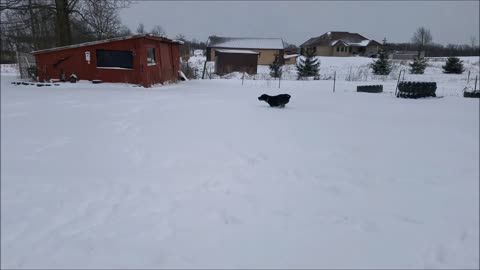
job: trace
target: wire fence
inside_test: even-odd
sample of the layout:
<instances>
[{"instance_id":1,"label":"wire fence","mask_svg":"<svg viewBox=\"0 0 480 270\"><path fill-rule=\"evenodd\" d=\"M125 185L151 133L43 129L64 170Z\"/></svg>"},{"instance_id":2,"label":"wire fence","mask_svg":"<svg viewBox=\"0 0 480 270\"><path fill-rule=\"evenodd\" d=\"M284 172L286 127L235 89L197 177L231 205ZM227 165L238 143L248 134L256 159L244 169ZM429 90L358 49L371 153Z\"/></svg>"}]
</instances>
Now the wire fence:
<instances>
[{"instance_id":1,"label":"wire fence","mask_svg":"<svg viewBox=\"0 0 480 270\"><path fill-rule=\"evenodd\" d=\"M35 57L31 54L23 52L18 52L17 50L16 57L17 55L18 69L19 77L22 79L30 79L34 80L36 77L36 64Z\"/></svg>"}]
</instances>

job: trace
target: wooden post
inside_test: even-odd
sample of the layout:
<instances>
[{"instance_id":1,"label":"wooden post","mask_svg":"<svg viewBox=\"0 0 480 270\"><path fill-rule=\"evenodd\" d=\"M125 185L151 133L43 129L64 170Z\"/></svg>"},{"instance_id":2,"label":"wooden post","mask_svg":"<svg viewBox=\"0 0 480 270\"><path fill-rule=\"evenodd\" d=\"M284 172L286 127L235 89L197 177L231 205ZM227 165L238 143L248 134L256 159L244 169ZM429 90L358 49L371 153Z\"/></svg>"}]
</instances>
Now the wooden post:
<instances>
[{"instance_id":1,"label":"wooden post","mask_svg":"<svg viewBox=\"0 0 480 270\"><path fill-rule=\"evenodd\" d=\"M206 66L207 62L205 59L204 67L203 68L202 79L204 79L205 74L206 70Z\"/></svg>"},{"instance_id":2,"label":"wooden post","mask_svg":"<svg viewBox=\"0 0 480 270\"><path fill-rule=\"evenodd\" d=\"M469 84L470 74L470 70L469 70L467 78L467 86Z\"/></svg>"},{"instance_id":3,"label":"wooden post","mask_svg":"<svg viewBox=\"0 0 480 270\"><path fill-rule=\"evenodd\" d=\"M336 77L336 71L334 71L334 81L333 90L333 94L335 91Z\"/></svg>"},{"instance_id":4,"label":"wooden post","mask_svg":"<svg viewBox=\"0 0 480 270\"><path fill-rule=\"evenodd\" d=\"M244 83L245 73L245 72L243 72L242 83L242 87Z\"/></svg>"},{"instance_id":5,"label":"wooden post","mask_svg":"<svg viewBox=\"0 0 480 270\"><path fill-rule=\"evenodd\" d=\"M281 76L280 74L279 79L279 83L278 87L280 88Z\"/></svg>"},{"instance_id":6,"label":"wooden post","mask_svg":"<svg viewBox=\"0 0 480 270\"><path fill-rule=\"evenodd\" d=\"M398 86L400 78L401 73L400 71L397 81L397 83L395 91L395 97L397 94Z\"/></svg>"},{"instance_id":7,"label":"wooden post","mask_svg":"<svg viewBox=\"0 0 480 270\"><path fill-rule=\"evenodd\" d=\"M478 74L475 78L475 82L474 91L476 91L477 82L478 76Z\"/></svg>"},{"instance_id":8,"label":"wooden post","mask_svg":"<svg viewBox=\"0 0 480 270\"><path fill-rule=\"evenodd\" d=\"M403 70L402 82L403 81L405 80L405 70Z\"/></svg>"}]
</instances>

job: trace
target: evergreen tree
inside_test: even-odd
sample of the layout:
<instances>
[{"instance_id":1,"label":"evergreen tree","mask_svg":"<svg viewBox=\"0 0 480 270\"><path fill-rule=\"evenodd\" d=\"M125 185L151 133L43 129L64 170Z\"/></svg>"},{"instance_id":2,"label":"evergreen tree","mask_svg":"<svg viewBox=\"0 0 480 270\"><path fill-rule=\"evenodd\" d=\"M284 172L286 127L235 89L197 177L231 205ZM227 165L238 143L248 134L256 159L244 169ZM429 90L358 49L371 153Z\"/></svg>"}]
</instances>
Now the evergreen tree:
<instances>
[{"instance_id":1,"label":"evergreen tree","mask_svg":"<svg viewBox=\"0 0 480 270\"><path fill-rule=\"evenodd\" d=\"M278 56L276 56L274 61L273 63L269 65L270 71L270 75L274 78L279 78L281 77L283 72L282 71L282 67L283 65L280 60Z\"/></svg>"},{"instance_id":2,"label":"evergreen tree","mask_svg":"<svg viewBox=\"0 0 480 270\"><path fill-rule=\"evenodd\" d=\"M306 50L305 55L305 61L300 58L299 59L299 63L296 64L296 66L298 74L298 78L309 77L313 76L314 77L318 77L319 67L320 64L318 60L314 58L315 56L312 50Z\"/></svg>"},{"instance_id":3,"label":"evergreen tree","mask_svg":"<svg viewBox=\"0 0 480 270\"><path fill-rule=\"evenodd\" d=\"M388 58L384 50L380 49L378 53L378 59L369 65L373 69L373 73L377 75L389 75L392 69L392 64L390 60Z\"/></svg>"},{"instance_id":4,"label":"evergreen tree","mask_svg":"<svg viewBox=\"0 0 480 270\"><path fill-rule=\"evenodd\" d=\"M449 57L447 60L446 64L441 67L445 70L442 72L450 74L452 73L455 74L462 74L464 70L463 63L458 57Z\"/></svg>"},{"instance_id":5,"label":"evergreen tree","mask_svg":"<svg viewBox=\"0 0 480 270\"><path fill-rule=\"evenodd\" d=\"M413 62L411 63L409 63L410 69L410 73L413 74L423 74L425 69L426 69L427 64L426 63L426 59L422 57L418 58L415 58Z\"/></svg>"}]
</instances>

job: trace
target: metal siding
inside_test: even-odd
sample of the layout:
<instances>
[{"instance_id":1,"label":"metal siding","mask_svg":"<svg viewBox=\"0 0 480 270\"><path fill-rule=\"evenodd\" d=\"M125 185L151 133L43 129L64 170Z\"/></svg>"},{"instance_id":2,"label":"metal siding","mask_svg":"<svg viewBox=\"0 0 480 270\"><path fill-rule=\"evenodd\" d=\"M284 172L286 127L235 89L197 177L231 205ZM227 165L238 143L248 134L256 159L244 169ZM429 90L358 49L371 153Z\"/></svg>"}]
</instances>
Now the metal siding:
<instances>
[{"instance_id":1,"label":"metal siding","mask_svg":"<svg viewBox=\"0 0 480 270\"><path fill-rule=\"evenodd\" d=\"M144 38L123 40L76 48L71 48L55 51L35 54L38 70L39 80L59 79L61 70L63 70L67 79L72 74L76 74L80 80L92 80L96 79L108 82L122 82L136 84L140 84L146 87L159 83L176 80L179 66L177 63L172 66L172 53L178 53L178 44L170 44L174 49L169 48L170 43ZM96 49L115 50L129 50L133 51L133 69L131 70L96 68ZM147 55L146 51L149 46L155 47L156 59L157 65L148 67L146 59ZM85 59L85 52L90 50L90 65ZM64 58L69 58L58 63L56 67L52 66Z\"/></svg>"}]
</instances>

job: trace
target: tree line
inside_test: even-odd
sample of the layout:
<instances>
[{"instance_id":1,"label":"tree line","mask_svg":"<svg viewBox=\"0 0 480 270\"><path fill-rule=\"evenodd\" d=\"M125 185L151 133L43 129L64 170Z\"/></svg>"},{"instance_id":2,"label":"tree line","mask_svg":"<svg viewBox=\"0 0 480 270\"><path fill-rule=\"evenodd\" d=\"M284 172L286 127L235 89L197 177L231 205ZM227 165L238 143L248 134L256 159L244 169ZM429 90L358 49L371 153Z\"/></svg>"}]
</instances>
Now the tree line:
<instances>
[{"instance_id":1,"label":"tree line","mask_svg":"<svg viewBox=\"0 0 480 270\"><path fill-rule=\"evenodd\" d=\"M411 39L411 43L388 43L384 39L384 48L383 48L386 52L401 51L414 51L418 52L424 51L426 57L437 57L460 56L480 56L480 48L477 41L476 37L472 36L470 38L468 44L449 44L445 46L443 45L434 43L432 33L431 35L430 30L424 27L419 27L414 33Z\"/></svg>"},{"instance_id":2,"label":"tree line","mask_svg":"<svg viewBox=\"0 0 480 270\"><path fill-rule=\"evenodd\" d=\"M0 63L11 63L16 62L15 51L25 52L110 38L132 35L132 31L122 23L119 14L120 9L129 7L131 0L1 0L0 5L0 17L1 21L0 28ZM451 44L444 46L440 44L435 44L428 29L421 27L414 33L411 43L385 43L384 49L388 52L393 51L411 50L413 51L422 50L426 51L426 56L433 57L460 56L476 56L480 55L476 39L472 37L469 44L457 45ZM195 49L205 50L207 46L206 42L200 41L195 39L189 40L183 34L179 34L174 38L185 42L180 48L180 56L187 56L192 54ZM150 33L161 36L166 36L166 30L159 25L155 25L148 31L141 22L136 29L136 33L141 34ZM286 44L286 49L297 49L294 44Z\"/></svg>"}]
</instances>

